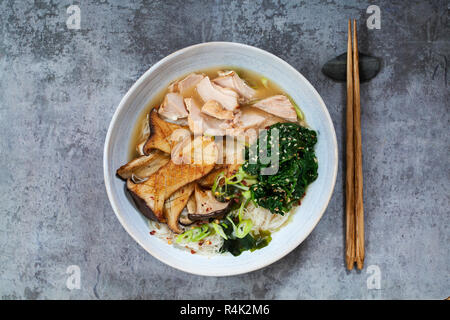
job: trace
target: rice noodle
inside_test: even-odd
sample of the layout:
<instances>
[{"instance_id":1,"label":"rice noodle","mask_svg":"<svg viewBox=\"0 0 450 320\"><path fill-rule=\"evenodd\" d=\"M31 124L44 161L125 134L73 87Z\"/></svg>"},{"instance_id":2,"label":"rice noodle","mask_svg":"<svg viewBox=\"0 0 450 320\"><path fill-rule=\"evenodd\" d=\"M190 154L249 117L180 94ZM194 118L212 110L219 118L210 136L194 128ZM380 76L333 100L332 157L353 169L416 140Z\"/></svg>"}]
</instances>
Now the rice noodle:
<instances>
[{"instance_id":1,"label":"rice noodle","mask_svg":"<svg viewBox=\"0 0 450 320\"><path fill-rule=\"evenodd\" d=\"M223 244L223 238L216 234L215 233L206 237L200 242L183 242L179 244L175 242L177 235L170 230L166 224L161 224L157 222L149 220L149 226L151 231L155 231L153 235L164 241L169 242L169 241L176 247L190 252L192 250L199 254L208 256L212 256L218 254Z\"/></svg>"},{"instance_id":2,"label":"rice noodle","mask_svg":"<svg viewBox=\"0 0 450 320\"><path fill-rule=\"evenodd\" d=\"M243 219L249 219L253 222L252 232L256 234L260 233L260 231L268 231L272 233L278 230L287 223L293 211L293 210L288 212L283 215L277 214L273 214L268 210L264 208L260 207L256 207L251 201L244 211Z\"/></svg>"},{"instance_id":3,"label":"rice noodle","mask_svg":"<svg viewBox=\"0 0 450 320\"><path fill-rule=\"evenodd\" d=\"M170 230L166 224L162 224L153 221L149 221L150 230L155 231L153 235L166 242L172 243L175 247L189 251L194 250L196 253L207 256L212 256L219 253L224 241L218 234L214 233L206 237L200 242L183 242L179 244L175 242L177 235ZM258 234L262 231L268 231L272 233L277 231L288 222L293 210L287 213L282 216L278 214L273 214L267 209L261 207L257 207L252 203L250 203L244 211L243 219L251 219L253 224L251 231L254 234Z\"/></svg>"},{"instance_id":4,"label":"rice noodle","mask_svg":"<svg viewBox=\"0 0 450 320\"><path fill-rule=\"evenodd\" d=\"M147 114L146 119L140 126L139 135L138 140L139 142L136 147L136 150L140 156L144 155L143 148L145 144L146 140L147 141L150 134L150 128L148 118L149 120L149 114Z\"/></svg>"}]
</instances>

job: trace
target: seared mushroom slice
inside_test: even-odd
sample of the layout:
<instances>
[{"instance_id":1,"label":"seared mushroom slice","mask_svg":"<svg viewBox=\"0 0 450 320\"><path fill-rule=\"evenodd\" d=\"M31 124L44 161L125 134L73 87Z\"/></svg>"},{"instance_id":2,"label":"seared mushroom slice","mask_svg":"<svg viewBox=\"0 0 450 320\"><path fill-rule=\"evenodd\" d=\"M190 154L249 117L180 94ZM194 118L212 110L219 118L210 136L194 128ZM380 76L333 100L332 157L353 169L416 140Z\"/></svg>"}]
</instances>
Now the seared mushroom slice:
<instances>
[{"instance_id":1,"label":"seared mushroom slice","mask_svg":"<svg viewBox=\"0 0 450 320\"><path fill-rule=\"evenodd\" d=\"M150 133L149 137L143 148L144 154L149 154L152 149L158 149L166 153L170 153L173 143L170 138L174 131L181 129L187 129L179 125L162 120L158 115L157 111L154 108L150 113L149 119Z\"/></svg>"},{"instance_id":2,"label":"seared mushroom slice","mask_svg":"<svg viewBox=\"0 0 450 320\"><path fill-rule=\"evenodd\" d=\"M235 174L241 165L239 162L238 164L216 165L216 167L209 173L205 176L198 180L199 185L203 187L204 188L212 188L218 175L222 173L224 173L226 177L229 177Z\"/></svg>"},{"instance_id":3,"label":"seared mushroom slice","mask_svg":"<svg viewBox=\"0 0 450 320\"><path fill-rule=\"evenodd\" d=\"M188 218L195 221L198 220L202 220L212 218L218 218L223 216L228 213L231 208L231 201L225 202L220 202L215 198L210 190L204 190L196 184L195 189L196 212L192 214L188 214Z\"/></svg>"},{"instance_id":4,"label":"seared mushroom slice","mask_svg":"<svg viewBox=\"0 0 450 320\"><path fill-rule=\"evenodd\" d=\"M163 213L164 202L178 189L202 177L210 172L214 167L217 156L217 149L212 139L201 139L202 144L203 158L203 162L199 164L176 164L172 161L170 161L158 171L150 176L144 182L137 184L129 179L127 181L127 188L141 212L149 219L156 220L161 222L165 220Z\"/></svg>"},{"instance_id":5,"label":"seared mushroom slice","mask_svg":"<svg viewBox=\"0 0 450 320\"><path fill-rule=\"evenodd\" d=\"M179 218L179 223L184 226L188 226L196 222L188 218L187 213L183 210Z\"/></svg>"},{"instance_id":6,"label":"seared mushroom slice","mask_svg":"<svg viewBox=\"0 0 450 320\"><path fill-rule=\"evenodd\" d=\"M195 193L192 193L189 198L187 203L186 208L188 213L191 214L195 213L196 209L196 204ZM196 183L194 186L194 190L195 188Z\"/></svg>"},{"instance_id":7,"label":"seared mushroom slice","mask_svg":"<svg viewBox=\"0 0 450 320\"><path fill-rule=\"evenodd\" d=\"M189 183L179 189L175 192L165 201L164 206L164 215L166 219L168 227L175 233L182 233L183 229L179 227L178 220L182 211L186 206L187 202L194 190L194 183Z\"/></svg>"},{"instance_id":8,"label":"seared mushroom slice","mask_svg":"<svg viewBox=\"0 0 450 320\"><path fill-rule=\"evenodd\" d=\"M221 173L224 172L226 172L226 167L222 166L216 165L216 167L209 173L205 176L198 180L199 185L203 187L204 188L211 188L213 185L217 176Z\"/></svg>"},{"instance_id":9,"label":"seared mushroom slice","mask_svg":"<svg viewBox=\"0 0 450 320\"><path fill-rule=\"evenodd\" d=\"M155 151L146 156L141 156L120 167L116 172L118 176L124 180L131 178L134 176L141 179L148 177L159 170L162 167L167 164L170 159L170 156L156 149Z\"/></svg>"},{"instance_id":10,"label":"seared mushroom slice","mask_svg":"<svg viewBox=\"0 0 450 320\"><path fill-rule=\"evenodd\" d=\"M187 226L192 224L196 221L194 221L188 218L188 214L192 214L195 213L196 209L195 193L193 192L190 196L186 205L186 210L182 211L179 217L179 223L185 226Z\"/></svg>"}]
</instances>

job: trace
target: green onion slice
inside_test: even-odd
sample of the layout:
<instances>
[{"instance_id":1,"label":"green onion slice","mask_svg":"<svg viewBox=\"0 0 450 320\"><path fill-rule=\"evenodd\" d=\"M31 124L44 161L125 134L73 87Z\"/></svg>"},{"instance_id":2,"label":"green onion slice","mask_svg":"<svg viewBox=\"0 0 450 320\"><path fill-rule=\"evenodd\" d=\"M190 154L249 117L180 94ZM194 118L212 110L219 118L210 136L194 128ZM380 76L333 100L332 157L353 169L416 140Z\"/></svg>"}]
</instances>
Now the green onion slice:
<instances>
[{"instance_id":1,"label":"green onion slice","mask_svg":"<svg viewBox=\"0 0 450 320\"><path fill-rule=\"evenodd\" d=\"M202 226L192 229L193 233L190 241L195 242L202 240L204 238L210 234L211 232L208 224L203 224Z\"/></svg>"},{"instance_id":2,"label":"green onion slice","mask_svg":"<svg viewBox=\"0 0 450 320\"><path fill-rule=\"evenodd\" d=\"M228 239L228 238L225 233L223 229L219 224L213 223L211 225L217 234L226 240Z\"/></svg>"},{"instance_id":3,"label":"green onion slice","mask_svg":"<svg viewBox=\"0 0 450 320\"><path fill-rule=\"evenodd\" d=\"M240 222L236 228L235 233L236 237L239 238L244 238L250 231L253 225L252 221L249 219L248 219Z\"/></svg>"},{"instance_id":4,"label":"green onion slice","mask_svg":"<svg viewBox=\"0 0 450 320\"><path fill-rule=\"evenodd\" d=\"M222 179L224 178L226 182L225 172L222 172L217 175L213 185L212 190L213 195L215 195L216 190L221 180Z\"/></svg>"},{"instance_id":5,"label":"green onion slice","mask_svg":"<svg viewBox=\"0 0 450 320\"><path fill-rule=\"evenodd\" d=\"M176 243L187 242L191 241L192 236L193 232L193 230L189 230L177 236L176 241Z\"/></svg>"},{"instance_id":6,"label":"green onion slice","mask_svg":"<svg viewBox=\"0 0 450 320\"><path fill-rule=\"evenodd\" d=\"M296 112L297 116L299 120L303 120L304 118L303 113L297 104L291 99L290 98L292 105L293 105Z\"/></svg>"}]
</instances>

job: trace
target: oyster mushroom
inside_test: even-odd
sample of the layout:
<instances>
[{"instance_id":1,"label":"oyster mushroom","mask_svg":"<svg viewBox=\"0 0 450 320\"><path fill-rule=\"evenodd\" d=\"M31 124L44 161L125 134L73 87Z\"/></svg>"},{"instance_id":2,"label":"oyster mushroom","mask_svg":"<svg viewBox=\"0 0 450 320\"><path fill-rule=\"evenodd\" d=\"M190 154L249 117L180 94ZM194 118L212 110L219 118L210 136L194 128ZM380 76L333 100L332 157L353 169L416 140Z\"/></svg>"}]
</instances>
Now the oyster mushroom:
<instances>
[{"instance_id":1,"label":"oyster mushroom","mask_svg":"<svg viewBox=\"0 0 450 320\"><path fill-rule=\"evenodd\" d=\"M164 203L172 194L180 188L206 175L214 168L217 157L217 148L213 140L205 137L201 137L198 141L202 144L200 150L204 155L198 163L188 164L176 164L172 161L169 162L156 172L140 183L136 184L130 179L127 180L127 188L139 209L147 218L161 222L166 221L163 213Z\"/></svg>"},{"instance_id":2,"label":"oyster mushroom","mask_svg":"<svg viewBox=\"0 0 450 320\"><path fill-rule=\"evenodd\" d=\"M188 214L192 214L195 213L196 209L195 193L192 193L190 196L186 205L186 210L183 210L179 217L179 223L185 226L187 226L192 224L196 221L194 221L188 218Z\"/></svg>"},{"instance_id":3,"label":"oyster mushroom","mask_svg":"<svg viewBox=\"0 0 450 320\"><path fill-rule=\"evenodd\" d=\"M168 227L175 233L182 233L183 229L179 227L178 221L182 211L186 206L187 202L194 190L194 183L189 183L179 189L175 192L165 201L164 206L163 212L167 222Z\"/></svg>"},{"instance_id":4,"label":"oyster mushroom","mask_svg":"<svg viewBox=\"0 0 450 320\"><path fill-rule=\"evenodd\" d=\"M158 150L156 150L148 155L141 156L135 159L120 167L116 172L119 177L125 180L135 177L139 177L141 179L148 177L159 170L162 167L168 163L170 159L169 155L166 154Z\"/></svg>"},{"instance_id":5,"label":"oyster mushroom","mask_svg":"<svg viewBox=\"0 0 450 320\"><path fill-rule=\"evenodd\" d=\"M151 150L156 149L160 150L166 153L170 153L173 146L173 142L170 138L173 133L178 130L184 129L184 127L176 124L165 121L160 118L156 109L153 109L150 113L149 120L150 134L148 139L143 147L143 153L147 155Z\"/></svg>"},{"instance_id":6,"label":"oyster mushroom","mask_svg":"<svg viewBox=\"0 0 450 320\"><path fill-rule=\"evenodd\" d=\"M218 218L223 216L228 213L231 208L231 202L221 202L216 199L212 194L211 190L203 190L200 186L196 185L194 190L195 194L196 209L194 214L188 214L188 218L194 221L199 220L203 220L211 218Z\"/></svg>"}]
</instances>

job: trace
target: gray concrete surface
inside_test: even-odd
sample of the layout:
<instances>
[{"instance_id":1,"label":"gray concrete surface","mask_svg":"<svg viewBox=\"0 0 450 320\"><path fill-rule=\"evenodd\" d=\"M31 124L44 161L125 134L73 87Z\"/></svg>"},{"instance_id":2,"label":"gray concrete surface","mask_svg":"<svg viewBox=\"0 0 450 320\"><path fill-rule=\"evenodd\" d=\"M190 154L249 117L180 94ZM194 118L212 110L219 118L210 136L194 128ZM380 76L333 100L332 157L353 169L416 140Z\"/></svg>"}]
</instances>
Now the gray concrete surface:
<instances>
[{"instance_id":1,"label":"gray concrete surface","mask_svg":"<svg viewBox=\"0 0 450 320\"><path fill-rule=\"evenodd\" d=\"M4 299L56 299L170 298L353 299L444 299L450 295L449 134L449 101L448 62L450 57L448 1L378 1L381 11L381 30L368 30L365 25L369 2L339 1L115 1L2 1L0 5L0 296ZM197 43L216 40L242 42L262 48L281 57L305 75L321 94L331 114L338 137L341 161L335 191L324 217L305 242L285 258L264 269L244 275L225 278L204 278L186 274L166 266L148 254L126 233L113 213L104 188L102 166L103 143L110 120L121 98L137 78L153 64L175 50ZM347 272L344 265L343 158L343 120L345 87L326 78L320 71L322 64L346 49L346 21L348 17L358 18L360 26L360 49L383 58L383 70L374 80L361 86L366 224L366 270ZM77 3L81 10L81 30L68 30L66 8ZM66 286L68 265L79 265L81 272L81 289L69 290ZM376 291L367 287L369 265L377 265L381 273L381 288Z\"/></svg>"}]
</instances>

